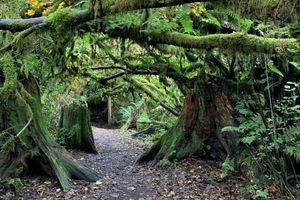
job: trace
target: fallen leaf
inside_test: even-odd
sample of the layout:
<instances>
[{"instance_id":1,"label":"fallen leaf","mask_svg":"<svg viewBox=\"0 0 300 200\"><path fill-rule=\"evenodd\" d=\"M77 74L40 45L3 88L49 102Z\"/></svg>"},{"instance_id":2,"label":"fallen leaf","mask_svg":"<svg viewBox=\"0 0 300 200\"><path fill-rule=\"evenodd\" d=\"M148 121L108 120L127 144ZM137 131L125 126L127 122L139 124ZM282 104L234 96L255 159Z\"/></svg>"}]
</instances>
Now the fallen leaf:
<instances>
[{"instance_id":1,"label":"fallen leaf","mask_svg":"<svg viewBox=\"0 0 300 200\"><path fill-rule=\"evenodd\" d=\"M135 189L135 187L128 187L127 190L130 191L134 191Z\"/></svg>"}]
</instances>

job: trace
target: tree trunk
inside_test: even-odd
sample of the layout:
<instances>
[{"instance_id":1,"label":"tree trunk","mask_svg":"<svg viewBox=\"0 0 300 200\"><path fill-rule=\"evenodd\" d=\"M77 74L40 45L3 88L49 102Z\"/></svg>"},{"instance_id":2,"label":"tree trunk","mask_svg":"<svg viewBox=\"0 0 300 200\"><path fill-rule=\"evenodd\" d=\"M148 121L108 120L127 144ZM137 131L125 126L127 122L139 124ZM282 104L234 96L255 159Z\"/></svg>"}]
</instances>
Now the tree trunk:
<instances>
[{"instance_id":1,"label":"tree trunk","mask_svg":"<svg viewBox=\"0 0 300 200\"><path fill-rule=\"evenodd\" d=\"M194 155L204 155L205 149L211 149L214 153L219 154L225 152L229 155L233 154L233 149L234 142L225 138L220 132L223 127L233 125L233 110L228 99L228 98L218 85L208 81L207 83L190 90L185 98L184 104L177 124L169 130L166 134L138 159L138 162L144 162L152 160L154 164L163 159L174 160L179 160ZM230 137L234 138L231 132Z\"/></svg>"},{"instance_id":2,"label":"tree trunk","mask_svg":"<svg viewBox=\"0 0 300 200\"><path fill-rule=\"evenodd\" d=\"M111 126L112 122L112 100L110 94L108 97L108 125Z\"/></svg>"},{"instance_id":3,"label":"tree trunk","mask_svg":"<svg viewBox=\"0 0 300 200\"><path fill-rule=\"evenodd\" d=\"M65 139L66 145L68 148L80 150L85 151L89 153L97 153L90 121L90 114L88 108L84 105L79 105L74 103L70 105L66 106L62 109L61 124L61 128L63 128L66 132L67 137Z\"/></svg>"},{"instance_id":4,"label":"tree trunk","mask_svg":"<svg viewBox=\"0 0 300 200\"><path fill-rule=\"evenodd\" d=\"M16 72L14 71L12 58L8 56L6 62L2 67L5 78L0 84L0 160L0 180L4 180L9 177L18 177L21 173L29 170L32 166L36 167L38 165L47 173L57 177L63 189L69 188L69 177L73 178L80 179L92 182L96 181L100 178L94 171L83 166L78 163L60 146L56 143L54 139L48 131L44 122L44 117L41 112L41 106L39 90L38 86L35 80L31 79L23 79L22 82L18 81Z\"/></svg>"}]
</instances>

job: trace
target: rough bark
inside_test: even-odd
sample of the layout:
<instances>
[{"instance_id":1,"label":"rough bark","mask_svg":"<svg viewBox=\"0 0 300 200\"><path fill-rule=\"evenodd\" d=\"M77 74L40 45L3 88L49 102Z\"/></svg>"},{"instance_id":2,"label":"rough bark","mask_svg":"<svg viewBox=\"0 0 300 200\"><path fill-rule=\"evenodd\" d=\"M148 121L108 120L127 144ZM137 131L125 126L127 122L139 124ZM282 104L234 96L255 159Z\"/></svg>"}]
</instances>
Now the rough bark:
<instances>
[{"instance_id":1,"label":"rough bark","mask_svg":"<svg viewBox=\"0 0 300 200\"><path fill-rule=\"evenodd\" d=\"M66 145L68 148L80 150L85 151L89 153L97 153L90 121L90 114L88 108L84 105L73 104L66 106L62 109L61 122L61 128L63 128L67 136L65 139Z\"/></svg>"},{"instance_id":2,"label":"rough bark","mask_svg":"<svg viewBox=\"0 0 300 200\"><path fill-rule=\"evenodd\" d=\"M28 171L31 166L39 165L42 170L46 173L56 176L63 189L69 188L69 178L75 178L93 182L98 180L99 176L92 170L81 165L70 156L67 151L56 143L54 139L48 131L44 122L44 117L41 111L41 105L39 91L36 81L33 79L23 79L22 82L18 81L15 73L13 73L13 63L11 62L5 65L10 71L4 69L5 80L4 84L0 83L0 103L0 176L0 180L10 177L18 177L23 172ZM33 162L36 164L27 165Z\"/></svg>"},{"instance_id":3,"label":"rough bark","mask_svg":"<svg viewBox=\"0 0 300 200\"><path fill-rule=\"evenodd\" d=\"M138 159L139 162L153 161L154 164L163 159L174 160L179 160L194 155L203 155L205 147L209 144L214 152L220 153L224 152L230 155L234 153L234 136L229 140L220 133L222 128L233 124L233 110L227 97L223 91L214 83L209 82L204 85L198 86L196 88L189 91L185 99L182 111L177 124L169 130L166 134Z\"/></svg>"}]
</instances>

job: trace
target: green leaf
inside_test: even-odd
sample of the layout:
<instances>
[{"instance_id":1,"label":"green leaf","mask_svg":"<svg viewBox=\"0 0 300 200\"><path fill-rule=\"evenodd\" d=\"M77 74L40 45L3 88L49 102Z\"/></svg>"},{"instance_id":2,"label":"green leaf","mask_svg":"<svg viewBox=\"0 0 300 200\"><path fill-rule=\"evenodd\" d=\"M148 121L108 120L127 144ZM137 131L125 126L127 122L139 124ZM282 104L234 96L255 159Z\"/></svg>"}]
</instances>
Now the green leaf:
<instances>
[{"instance_id":1,"label":"green leaf","mask_svg":"<svg viewBox=\"0 0 300 200\"><path fill-rule=\"evenodd\" d=\"M249 144L249 145L255 141L256 140L256 136L247 136L249 137L244 137L241 141L245 144Z\"/></svg>"},{"instance_id":2,"label":"green leaf","mask_svg":"<svg viewBox=\"0 0 300 200\"><path fill-rule=\"evenodd\" d=\"M106 27L106 31L115 29L115 28L119 27L119 25L113 21L109 20Z\"/></svg>"},{"instance_id":3,"label":"green leaf","mask_svg":"<svg viewBox=\"0 0 300 200\"><path fill-rule=\"evenodd\" d=\"M244 80L249 77L250 73L250 71L246 71L242 72L242 74L240 76L240 80Z\"/></svg>"},{"instance_id":4,"label":"green leaf","mask_svg":"<svg viewBox=\"0 0 300 200\"><path fill-rule=\"evenodd\" d=\"M193 32L193 22L190 17L189 15L184 15L180 20L180 22L182 25L184 29L185 34L186 33L190 33Z\"/></svg>"},{"instance_id":5,"label":"green leaf","mask_svg":"<svg viewBox=\"0 0 300 200\"><path fill-rule=\"evenodd\" d=\"M183 28L185 33L192 33L194 31L193 28L193 22L191 18L190 17L190 8L188 6L184 5L183 6L182 5L178 11L177 11L175 19L176 18L180 22Z\"/></svg>"},{"instance_id":6,"label":"green leaf","mask_svg":"<svg viewBox=\"0 0 300 200\"><path fill-rule=\"evenodd\" d=\"M151 123L151 121L147 113L145 112L147 111L143 111L139 118L138 118L137 122L142 123Z\"/></svg>"},{"instance_id":7,"label":"green leaf","mask_svg":"<svg viewBox=\"0 0 300 200\"><path fill-rule=\"evenodd\" d=\"M268 192L259 190L257 190L256 193L253 198L256 199L264 198L264 199L268 198Z\"/></svg>"},{"instance_id":8,"label":"green leaf","mask_svg":"<svg viewBox=\"0 0 300 200\"><path fill-rule=\"evenodd\" d=\"M222 172L221 177L223 178L227 176L231 173L235 171L235 161L234 159L230 159L228 156L222 164Z\"/></svg>"},{"instance_id":9,"label":"green leaf","mask_svg":"<svg viewBox=\"0 0 300 200\"><path fill-rule=\"evenodd\" d=\"M241 19L240 25L242 30L247 31L248 31L251 26L252 26L253 22L252 20L248 19L243 19L242 21Z\"/></svg>"},{"instance_id":10,"label":"green leaf","mask_svg":"<svg viewBox=\"0 0 300 200\"><path fill-rule=\"evenodd\" d=\"M22 182L20 178L12 178L7 181L7 182L12 188L15 192L19 192L20 189L22 185Z\"/></svg>"},{"instance_id":11,"label":"green leaf","mask_svg":"<svg viewBox=\"0 0 300 200\"><path fill-rule=\"evenodd\" d=\"M284 77L283 73L276 67L270 62L269 64L268 62L268 68L274 73L282 77Z\"/></svg>"},{"instance_id":12,"label":"green leaf","mask_svg":"<svg viewBox=\"0 0 300 200\"><path fill-rule=\"evenodd\" d=\"M300 71L300 64L296 62L288 62L296 68L296 69Z\"/></svg>"},{"instance_id":13,"label":"green leaf","mask_svg":"<svg viewBox=\"0 0 300 200\"><path fill-rule=\"evenodd\" d=\"M83 46L85 47L89 47L90 43L91 36L90 33L85 33L83 36Z\"/></svg>"},{"instance_id":14,"label":"green leaf","mask_svg":"<svg viewBox=\"0 0 300 200\"><path fill-rule=\"evenodd\" d=\"M209 19L210 23L217 26L217 27L221 27L221 24L218 19L211 14L212 13L206 12L205 11L204 16L205 16Z\"/></svg>"}]
</instances>

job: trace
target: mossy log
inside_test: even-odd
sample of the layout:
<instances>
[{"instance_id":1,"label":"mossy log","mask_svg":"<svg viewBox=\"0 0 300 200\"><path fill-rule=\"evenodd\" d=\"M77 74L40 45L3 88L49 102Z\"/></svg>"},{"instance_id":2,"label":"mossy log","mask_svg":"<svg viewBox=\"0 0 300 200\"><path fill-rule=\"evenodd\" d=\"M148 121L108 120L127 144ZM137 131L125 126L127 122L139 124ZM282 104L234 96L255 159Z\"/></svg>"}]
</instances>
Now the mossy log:
<instances>
[{"instance_id":1,"label":"mossy log","mask_svg":"<svg viewBox=\"0 0 300 200\"><path fill-rule=\"evenodd\" d=\"M226 126L233 125L233 110L227 97L220 87L213 83L210 82L189 91L185 99L182 111L177 124L173 127L165 134L147 151L138 159L139 163L151 161L155 164L163 159L172 160L179 160L193 155L202 154L206 145L212 146L213 151L225 155L225 154L230 155L234 154L234 133L230 134L230 139L225 137L220 133L222 128Z\"/></svg>"},{"instance_id":2,"label":"mossy log","mask_svg":"<svg viewBox=\"0 0 300 200\"><path fill-rule=\"evenodd\" d=\"M17 177L24 172L29 171L31 166L39 166L45 173L53 175L57 178L63 189L69 188L69 178L73 178L80 179L92 182L99 180L99 177L95 171L81 165L70 156L66 150L57 144L52 136L46 128L44 116L42 115L39 89L37 83L34 79L26 78L19 79L14 68L14 60L8 53L1 58L0 69L4 75L5 79L2 79L0 85L0 174L0 180L4 180L9 177Z\"/></svg>"},{"instance_id":3,"label":"mossy log","mask_svg":"<svg viewBox=\"0 0 300 200\"><path fill-rule=\"evenodd\" d=\"M97 153L90 121L90 114L87 106L81 104L77 104L73 103L73 104L66 106L65 105L62 109L61 122L60 126L66 131L68 136L65 139L66 145L68 148L80 150L85 151L89 153Z\"/></svg>"}]
</instances>

